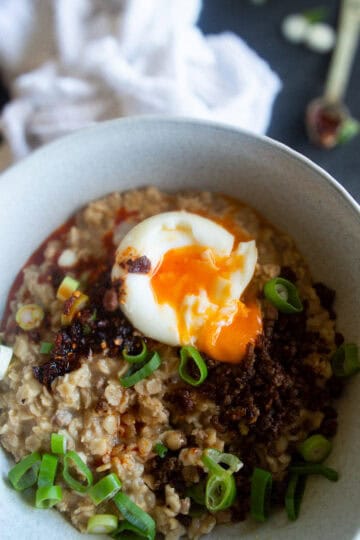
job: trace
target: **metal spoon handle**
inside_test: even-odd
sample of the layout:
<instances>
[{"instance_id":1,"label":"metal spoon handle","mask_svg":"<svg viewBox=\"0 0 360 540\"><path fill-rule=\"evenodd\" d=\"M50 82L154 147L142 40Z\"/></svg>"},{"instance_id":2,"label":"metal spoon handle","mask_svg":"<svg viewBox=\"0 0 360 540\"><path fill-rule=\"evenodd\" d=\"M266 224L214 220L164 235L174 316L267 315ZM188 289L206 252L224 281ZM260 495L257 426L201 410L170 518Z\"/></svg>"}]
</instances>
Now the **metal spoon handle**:
<instances>
[{"instance_id":1,"label":"metal spoon handle","mask_svg":"<svg viewBox=\"0 0 360 540\"><path fill-rule=\"evenodd\" d=\"M351 71L352 65L356 51L358 42L360 26L360 0L343 0L341 10L339 27L336 47L332 57L331 63L325 87L324 97L327 102L332 103L340 102L345 94Z\"/></svg>"}]
</instances>

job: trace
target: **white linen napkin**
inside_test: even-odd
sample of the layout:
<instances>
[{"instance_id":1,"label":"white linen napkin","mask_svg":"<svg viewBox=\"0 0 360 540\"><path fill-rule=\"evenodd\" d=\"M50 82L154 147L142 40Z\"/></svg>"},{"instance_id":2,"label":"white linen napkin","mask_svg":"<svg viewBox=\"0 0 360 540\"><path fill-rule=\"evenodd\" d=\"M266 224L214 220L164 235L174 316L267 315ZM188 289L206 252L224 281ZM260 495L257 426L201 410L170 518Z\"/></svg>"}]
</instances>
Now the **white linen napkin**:
<instances>
[{"instance_id":1,"label":"white linen napkin","mask_svg":"<svg viewBox=\"0 0 360 540\"><path fill-rule=\"evenodd\" d=\"M220 121L258 133L265 133L269 122L273 102L281 86L279 79L266 63L238 37L229 32L205 37L196 25L202 4L200 0L68 0L2 0L0 6L0 65L12 91L12 100L3 110L0 125L16 159L24 156L34 148L59 136L96 122L123 116L145 114L169 114Z\"/></svg>"}]
</instances>

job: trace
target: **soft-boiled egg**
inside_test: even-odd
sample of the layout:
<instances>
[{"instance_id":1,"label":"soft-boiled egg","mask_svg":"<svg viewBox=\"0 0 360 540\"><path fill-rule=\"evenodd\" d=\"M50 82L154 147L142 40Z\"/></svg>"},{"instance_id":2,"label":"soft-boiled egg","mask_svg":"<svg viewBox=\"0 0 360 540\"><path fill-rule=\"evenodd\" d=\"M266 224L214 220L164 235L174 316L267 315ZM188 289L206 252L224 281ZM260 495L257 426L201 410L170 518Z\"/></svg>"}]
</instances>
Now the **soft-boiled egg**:
<instances>
[{"instance_id":1,"label":"soft-boiled egg","mask_svg":"<svg viewBox=\"0 0 360 540\"><path fill-rule=\"evenodd\" d=\"M256 299L244 300L243 294L253 276L257 260L257 248L254 240L237 242L234 235L213 220L185 211L174 211L156 215L141 222L129 231L119 244L112 272L112 279L120 284L120 304L123 311L134 326L146 336L172 346L193 345L213 358L224 362L240 362L249 343L253 343L261 330L261 312Z\"/></svg>"}]
</instances>

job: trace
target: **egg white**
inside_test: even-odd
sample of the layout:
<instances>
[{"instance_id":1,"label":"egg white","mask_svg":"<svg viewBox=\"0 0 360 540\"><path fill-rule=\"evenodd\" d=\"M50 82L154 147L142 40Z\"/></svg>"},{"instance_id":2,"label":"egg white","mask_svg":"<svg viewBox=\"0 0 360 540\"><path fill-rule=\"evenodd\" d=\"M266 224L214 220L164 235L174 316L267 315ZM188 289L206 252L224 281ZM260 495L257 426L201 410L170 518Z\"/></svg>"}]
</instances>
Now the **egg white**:
<instances>
[{"instance_id":1,"label":"egg white","mask_svg":"<svg viewBox=\"0 0 360 540\"><path fill-rule=\"evenodd\" d=\"M257 259L257 251L255 241L242 242L238 244L235 253L243 256L243 266L230 274L229 280L218 278L218 296L222 305L211 303L205 290L200 290L198 295L186 295L182 306L187 328L187 337L179 336L177 314L170 305L157 302L150 283L151 277L161 262L163 255L171 249L195 245L209 248L209 259L212 252L221 257L230 256L234 245L234 236L221 226L209 219L184 211L175 211L156 215L144 220L129 231L118 246L112 273L112 280L121 280L120 301L121 309L133 325L146 336L167 344L174 346L196 343L196 334L203 324L205 313L215 313L220 310L235 310L236 301L242 294L253 276ZM146 255L151 265L149 273L129 273L126 263L129 259L135 259ZM224 300L223 292L225 286L229 292Z\"/></svg>"}]
</instances>

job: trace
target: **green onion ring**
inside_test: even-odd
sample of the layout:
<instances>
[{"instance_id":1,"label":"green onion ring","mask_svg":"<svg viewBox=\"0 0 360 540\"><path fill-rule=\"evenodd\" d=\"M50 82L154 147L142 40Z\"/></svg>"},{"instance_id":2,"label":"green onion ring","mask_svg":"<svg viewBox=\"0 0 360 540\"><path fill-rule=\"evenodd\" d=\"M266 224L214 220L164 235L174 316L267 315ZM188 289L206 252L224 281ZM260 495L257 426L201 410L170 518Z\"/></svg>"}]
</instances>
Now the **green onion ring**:
<instances>
[{"instance_id":1,"label":"green onion ring","mask_svg":"<svg viewBox=\"0 0 360 540\"><path fill-rule=\"evenodd\" d=\"M96 514L98 515L91 516L88 521L87 526L87 533L92 534L108 534L113 532L117 529L118 525L118 520L117 516L110 514Z\"/></svg>"},{"instance_id":2,"label":"green onion ring","mask_svg":"<svg viewBox=\"0 0 360 540\"><path fill-rule=\"evenodd\" d=\"M290 478L285 496L285 506L288 518L292 521L295 521L298 517L303 496L305 490L306 482L307 477L305 476L292 473Z\"/></svg>"},{"instance_id":3,"label":"green onion ring","mask_svg":"<svg viewBox=\"0 0 360 540\"><path fill-rule=\"evenodd\" d=\"M168 448L161 442L154 444L154 451L160 458L164 458L168 451Z\"/></svg>"},{"instance_id":4,"label":"green onion ring","mask_svg":"<svg viewBox=\"0 0 360 540\"><path fill-rule=\"evenodd\" d=\"M127 527L127 530L131 530L142 536L148 540L154 540L156 528L155 522L151 516L145 512L138 506L124 493L120 491L114 498L113 501L124 518L132 527ZM120 527L125 525L124 523L120 523ZM115 535L119 532L119 528L115 533Z\"/></svg>"},{"instance_id":5,"label":"green onion ring","mask_svg":"<svg viewBox=\"0 0 360 540\"><path fill-rule=\"evenodd\" d=\"M22 491L36 484L36 483L41 462L41 457L39 453L35 452L25 457L10 470L8 474L8 478L10 482L14 489L18 491Z\"/></svg>"},{"instance_id":6,"label":"green onion ring","mask_svg":"<svg viewBox=\"0 0 360 540\"><path fill-rule=\"evenodd\" d=\"M100 480L90 488L89 487L88 494L92 501L96 506L103 502L107 501L111 498L120 490L122 486L121 482L115 473L111 473Z\"/></svg>"},{"instance_id":7,"label":"green onion ring","mask_svg":"<svg viewBox=\"0 0 360 540\"><path fill-rule=\"evenodd\" d=\"M40 351L39 349L40 354L49 354L52 350L54 348L54 344L49 342L42 342L40 345Z\"/></svg>"},{"instance_id":8,"label":"green onion ring","mask_svg":"<svg viewBox=\"0 0 360 540\"><path fill-rule=\"evenodd\" d=\"M27 304L22 306L17 310L16 314L15 319L17 323L22 330L29 331L35 328L39 327L44 318L44 310L37 304Z\"/></svg>"},{"instance_id":9,"label":"green onion ring","mask_svg":"<svg viewBox=\"0 0 360 540\"><path fill-rule=\"evenodd\" d=\"M256 521L263 522L267 520L269 512L272 484L272 477L271 473L260 468L255 468L252 475L251 484L250 509L251 515Z\"/></svg>"},{"instance_id":10,"label":"green onion ring","mask_svg":"<svg viewBox=\"0 0 360 540\"><path fill-rule=\"evenodd\" d=\"M264 286L264 294L271 304L275 306L280 312L287 313L298 313L303 310L303 306L298 294L298 291L295 285L289 281L280 277L269 280Z\"/></svg>"},{"instance_id":11,"label":"green onion ring","mask_svg":"<svg viewBox=\"0 0 360 540\"><path fill-rule=\"evenodd\" d=\"M60 454L62 455L66 453L67 440L65 436L61 434L53 433L51 435L51 449L52 453L56 454Z\"/></svg>"},{"instance_id":12,"label":"green onion ring","mask_svg":"<svg viewBox=\"0 0 360 540\"><path fill-rule=\"evenodd\" d=\"M352 343L342 344L337 350L334 354L331 359L333 374L337 377L347 377L352 375L360 371L360 361L357 344Z\"/></svg>"},{"instance_id":13,"label":"green onion ring","mask_svg":"<svg viewBox=\"0 0 360 540\"><path fill-rule=\"evenodd\" d=\"M208 375L208 370L205 362L198 350L192 346L185 346L180 349L180 362L178 371L180 376L182 380L193 386L198 386L202 384ZM199 378L197 379L193 378L187 371L187 365L190 358L194 361L199 372Z\"/></svg>"},{"instance_id":14,"label":"green onion ring","mask_svg":"<svg viewBox=\"0 0 360 540\"><path fill-rule=\"evenodd\" d=\"M126 352L125 348L122 353L123 357L127 362L132 363L139 363L145 361L147 357L148 352L146 344L143 339L142 342L142 349L140 353L136 355L131 355Z\"/></svg>"},{"instance_id":15,"label":"green onion ring","mask_svg":"<svg viewBox=\"0 0 360 540\"><path fill-rule=\"evenodd\" d=\"M202 461L209 471L209 472L217 475L226 474L231 474L238 471L242 468L243 464L235 455L228 453L223 453L215 449L209 448L205 449L201 457ZM221 467L221 463L222 463L228 466L228 470Z\"/></svg>"},{"instance_id":16,"label":"green onion ring","mask_svg":"<svg viewBox=\"0 0 360 540\"><path fill-rule=\"evenodd\" d=\"M206 483L205 496L205 507L211 512L216 512L230 507L234 501L236 496L236 487L235 480L232 474L228 475L221 474L220 476L214 474L210 474Z\"/></svg>"},{"instance_id":17,"label":"green onion ring","mask_svg":"<svg viewBox=\"0 0 360 540\"><path fill-rule=\"evenodd\" d=\"M321 434L316 434L311 436L299 445L298 450L301 455L306 462L316 463L320 463L324 461L329 455L332 449L332 443Z\"/></svg>"},{"instance_id":18,"label":"green onion ring","mask_svg":"<svg viewBox=\"0 0 360 540\"><path fill-rule=\"evenodd\" d=\"M43 486L38 488L36 492L35 500L35 504L36 508L43 509L47 509L52 507L58 503L62 500L62 490L61 486L56 485L54 486Z\"/></svg>"},{"instance_id":19,"label":"green onion ring","mask_svg":"<svg viewBox=\"0 0 360 540\"><path fill-rule=\"evenodd\" d=\"M82 493L86 492L88 488L92 485L93 481L93 476L91 471L77 453L73 451L69 451L64 455L63 472L63 477L65 481L69 486L69 487L75 491ZM69 470L71 463L76 467L78 474L84 476L86 483L84 484L77 480L70 474Z\"/></svg>"},{"instance_id":20,"label":"green onion ring","mask_svg":"<svg viewBox=\"0 0 360 540\"><path fill-rule=\"evenodd\" d=\"M54 483L55 478L58 464L58 458L49 454L44 454L41 461L37 483L39 488L41 487L52 486Z\"/></svg>"},{"instance_id":21,"label":"green onion ring","mask_svg":"<svg viewBox=\"0 0 360 540\"><path fill-rule=\"evenodd\" d=\"M65 276L59 286L57 290L56 296L58 300L64 301L68 299L72 294L74 292L79 289L80 282L69 276Z\"/></svg>"},{"instance_id":22,"label":"green onion ring","mask_svg":"<svg viewBox=\"0 0 360 540\"><path fill-rule=\"evenodd\" d=\"M337 472L333 469L325 466L321 464L295 464L289 467L290 472L296 473L299 475L319 475L323 476L329 480L334 482L338 481L339 476Z\"/></svg>"},{"instance_id":23,"label":"green onion ring","mask_svg":"<svg viewBox=\"0 0 360 540\"><path fill-rule=\"evenodd\" d=\"M125 376L120 378L120 382L123 387L128 388L134 386L135 384L151 375L156 369L158 369L161 363L161 359L158 353L156 351L149 361L137 370L136 369L135 373L131 367L125 375Z\"/></svg>"},{"instance_id":24,"label":"green onion ring","mask_svg":"<svg viewBox=\"0 0 360 540\"><path fill-rule=\"evenodd\" d=\"M153 536L150 536L131 524L128 520L121 520L116 530L111 535L113 538L123 540L121 539L133 540L137 540L143 538L151 540Z\"/></svg>"}]
</instances>

